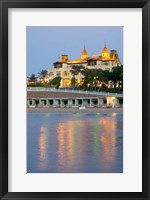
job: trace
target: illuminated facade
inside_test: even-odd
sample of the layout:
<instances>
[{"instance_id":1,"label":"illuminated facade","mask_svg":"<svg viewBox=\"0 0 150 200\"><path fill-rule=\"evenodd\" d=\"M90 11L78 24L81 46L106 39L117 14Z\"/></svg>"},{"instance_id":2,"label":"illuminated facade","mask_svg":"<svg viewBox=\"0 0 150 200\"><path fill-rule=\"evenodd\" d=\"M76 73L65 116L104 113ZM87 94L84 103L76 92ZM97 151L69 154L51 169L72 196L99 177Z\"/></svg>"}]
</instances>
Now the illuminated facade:
<instances>
[{"instance_id":1,"label":"illuminated facade","mask_svg":"<svg viewBox=\"0 0 150 200\"><path fill-rule=\"evenodd\" d=\"M85 47L84 48L81 54L81 57L70 61L68 55L62 55L60 60L54 63L53 62L54 68L52 69L48 69L48 73L49 75L47 79L47 81L49 81L56 77L61 77L61 82L60 87L67 87L71 86L71 80L73 76L71 72L72 66L76 66L81 65L86 68L91 69L100 69L105 70L112 71L112 68L117 66L121 66L121 63L116 50L112 50L111 49L110 54L105 42L102 52L101 53L101 54L92 55L90 58L88 55L88 53ZM80 84L80 82L82 82L83 75L80 73L74 77L77 79L78 84Z\"/></svg>"}]
</instances>

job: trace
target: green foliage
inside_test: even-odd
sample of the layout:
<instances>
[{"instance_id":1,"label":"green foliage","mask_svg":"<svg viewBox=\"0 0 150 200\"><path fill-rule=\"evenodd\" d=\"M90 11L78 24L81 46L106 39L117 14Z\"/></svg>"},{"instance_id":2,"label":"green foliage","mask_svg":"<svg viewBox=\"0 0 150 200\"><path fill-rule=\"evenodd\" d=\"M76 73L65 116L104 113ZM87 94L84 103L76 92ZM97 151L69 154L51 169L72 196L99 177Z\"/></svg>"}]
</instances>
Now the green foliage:
<instances>
[{"instance_id":1,"label":"green foliage","mask_svg":"<svg viewBox=\"0 0 150 200\"><path fill-rule=\"evenodd\" d=\"M48 75L48 71L46 70L41 70L38 74L41 82L45 84L45 79Z\"/></svg>"},{"instance_id":2,"label":"green foliage","mask_svg":"<svg viewBox=\"0 0 150 200\"><path fill-rule=\"evenodd\" d=\"M102 83L103 83L107 84L108 82L108 78L105 76L104 75L102 70L100 69L86 69L82 71L82 73L84 76L83 85L90 88L95 88L96 91L96 87Z\"/></svg>"},{"instance_id":3,"label":"green foliage","mask_svg":"<svg viewBox=\"0 0 150 200\"><path fill-rule=\"evenodd\" d=\"M114 86L114 88L116 88L116 84L119 80L122 84L121 84L123 87L123 66L117 66L119 67L114 67L112 68L112 72L110 72L109 76L109 80L113 82Z\"/></svg>"},{"instance_id":4,"label":"green foliage","mask_svg":"<svg viewBox=\"0 0 150 200\"><path fill-rule=\"evenodd\" d=\"M53 86L58 89L60 85L61 77L55 77L54 79L50 81L50 85Z\"/></svg>"},{"instance_id":5,"label":"green foliage","mask_svg":"<svg viewBox=\"0 0 150 200\"><path fill-rule=\"evenodd\" d=\"M36 78L35 74L31 74L31 76L29 78L29 82L32 84L36 84L37 80L37 76Z\"/></svg>"},{"instance_id":6,"label":"green foliage","mask_svg":"<svg viewBox=\"0 0 150 200\"><path fill-rule=\"evenodd\" d=\"M70 70L73 76L75 76L79 74L81 72L83 72L81 71L85 68L84 67L83 65L74 65L70 68L73 68Z\"/></svg>"},{"instance_id":7,"label":"green foliage","mask_svg":"<svg viewBox=\"0 0 150 200\"><path fill-rule=\"evenodd\" d=\"M37 84L30 84L26 86L28 87L43 87L44 85L40 83L35 83Z\"/></svg>"},{"instance_id":8,"label":"green foliage","mask_svg":"<svg viewBox=\"0 0 150 200\"><path fill-rule=\"evenodd\" d=\"M71 80L71 86L74 87L76 86L77 82L76 78L75 77L74 75Z\"/></svg>"},{"instance_id":9,"label":"green foliage","mask_svg":"<svg viewBox=\"0 0 150 200\"><path fill-rule=\"evenodd\" d=\"M111 88L101 87L98 91L104 92L117 93L122 93L123 92L122 89L115 88Z\"/></svg>"},{"instance_id":10,"label":"green foliage","mask_svg":"<svg viewBox=\"0 0 150 200\"><path fill-rule=\"evenodd\" d=\"M48 74L48 71L46 70L41 70L38 74L40 78L46 78Z\"/></svg>"}]
</instances>

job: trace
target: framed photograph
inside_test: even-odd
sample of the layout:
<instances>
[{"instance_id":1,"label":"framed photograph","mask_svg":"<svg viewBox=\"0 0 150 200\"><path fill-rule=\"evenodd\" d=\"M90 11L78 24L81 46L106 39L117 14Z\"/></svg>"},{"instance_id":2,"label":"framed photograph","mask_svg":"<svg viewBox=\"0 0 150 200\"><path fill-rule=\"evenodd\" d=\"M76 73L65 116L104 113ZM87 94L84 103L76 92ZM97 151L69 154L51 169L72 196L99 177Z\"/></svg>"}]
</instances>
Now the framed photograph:
<instances>
[{"instance_id":1,"label":"framed photograph","mask_svg":"<svg viewBox=\"0 0 150 200\"><path fill-rule=\"evenodd\" d=\"M65 198L74 199L91 198L110 199L114 198L125 199L149 199L149 164L150 158L148 128L149 114L149 69L149 20L150 4L148 0L137 0L131 1L121 0L103 1L99 0L95 2L89 0L81 1L21 0L6 0L0 2L1 16L0 20L1 32L1 79L1 125L0 139L1 153L0 159L1 172L0 176L1 184L0 199L40 199Z\"/></svg>"}]
</instances>

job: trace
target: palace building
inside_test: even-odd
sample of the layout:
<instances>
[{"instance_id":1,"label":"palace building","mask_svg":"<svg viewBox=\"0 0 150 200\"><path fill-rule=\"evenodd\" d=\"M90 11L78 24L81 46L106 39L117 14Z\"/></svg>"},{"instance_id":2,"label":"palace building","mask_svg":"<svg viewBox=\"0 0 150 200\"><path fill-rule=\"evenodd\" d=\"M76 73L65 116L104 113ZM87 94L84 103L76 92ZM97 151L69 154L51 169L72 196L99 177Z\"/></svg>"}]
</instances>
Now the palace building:
<instances>
[{"instance_id":1,"label":"palace building","mask_svg":"<svg viewBox=\"0 0 150 200\"><path fill-rule=\"evenodd\" d=\"M100 69L105 70L112 71L112 68L117 66L121 66L121 63L118 55L117 50L110 50L110 53L105 42L102 52L99 54L89 56L85 47L85 45L80 57L81 58L73 59L75 60L70 60L68 55L62 55L59 61L53 63L54 68L52 69L48 69L48 76L47 81L49 81L55 78L56 77L61 77L61 83L60 87L67 87L71 86L71 80L73 76L71 72L72 66L82 65L84 67L90 69ZM75 78L77 79L78 83L79 83L82 81L83 75L79 73Z\"/></svg>"}]
</instances>

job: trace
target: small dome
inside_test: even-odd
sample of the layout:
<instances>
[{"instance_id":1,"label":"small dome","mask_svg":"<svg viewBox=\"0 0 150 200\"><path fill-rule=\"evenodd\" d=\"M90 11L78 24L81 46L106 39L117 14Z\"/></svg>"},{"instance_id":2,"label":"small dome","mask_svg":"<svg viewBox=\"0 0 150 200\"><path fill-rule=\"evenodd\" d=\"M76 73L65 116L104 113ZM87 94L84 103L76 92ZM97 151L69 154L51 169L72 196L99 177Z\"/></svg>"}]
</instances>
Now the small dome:
<instances>
[{"instance_id":1,"label":"small dome","mask_svg":"<svg viewBox=\"0 0 150 200\"><path fill-rule=\"evenodd\" d=\"M109 53L108 49L106 48L108 47L104 47L102 51L102 53Z\"/></svg>"},{"instance_id":2,"label":"small dome","mask_svg":"<svg viewBox=\"0 0 150 200\"><path fill-rule=\"evenodd\" d=\"M109 52L106 46L106 42L105 41L104 47L102 51L102 53L109 53Z\"/></svg>"},{"instance_id":3,"label":"small dome","mask_svg":"<svg viewBox=\"0 0 150 200\"><path fill-rule=\"evenodd\" d=\"M68 60L68 55L62 55L61 60L60 58L60 62L67 62Z\"/></svg>"},{"instance_id":4,"label":"small dome","mask_svg":"<svg viewBox=\"0 0 150 200\"><path fill-rule=\"evenodd\" d=\"M84 46L84 48L81 55L81 59L84 59L88 57L88 54L85 48Z\"/></svg>"},{"instance_id":5,"label":"small dome","mask_svg":"<svg viewBox=\"0 0 150 200\"><path fill-rule=\"evenodd\" d=\"M110 59L109 52L109 51L106 46L106 42L105 41L104 47L102 51L102 57L105 61L106 60Z\"/></svg>"},{"instance_id":6,"label":"small dome","mask_svg":"<svg viewBox=\"0 0 150 200\"><path fill-rule=\"evenodd\" d=\"M86 50L85 48L82 52L82 55L88 55L87 51Z\"/></svg>"}]
</instances>

